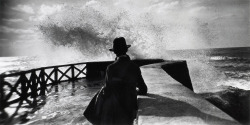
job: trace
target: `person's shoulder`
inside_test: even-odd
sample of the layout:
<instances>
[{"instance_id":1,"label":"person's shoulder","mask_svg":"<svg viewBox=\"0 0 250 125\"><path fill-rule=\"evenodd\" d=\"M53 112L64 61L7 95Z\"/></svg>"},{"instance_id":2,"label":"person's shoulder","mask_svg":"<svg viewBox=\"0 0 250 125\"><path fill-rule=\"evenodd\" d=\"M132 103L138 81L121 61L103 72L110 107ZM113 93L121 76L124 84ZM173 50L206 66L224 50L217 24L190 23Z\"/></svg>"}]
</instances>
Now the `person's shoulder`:
<instances>
[{"instance_id":1,"label":"person's shoulder","mask_svg":"<svg viewBox=\"0 0 250 125\"><path fill-rule=\"evenodd\" d=\"M130 62L130 66L135 68L139 68L139 67L135 62L131 60Z\"/></svg>"},{"instance_id":2,"label":"person's shoulder","mask_svg":"<svg viewBox=\"0 0 250 125\"><path fill-rule=\"evenodd\" d=\"M113 62L107 66L107 69L109 69L115 66L116 65L116 61Z\"/></svg>"},{"instance_id":3,"label":"person's shoulder","mask_svg":"<svg viewBox=\"0 0 250 125\"><path fill-rule=\"evenodd\" d=\"M109 68L113 66L115 64L113 63L110 64L106 67Z\"/></svg>"}]
</instances>

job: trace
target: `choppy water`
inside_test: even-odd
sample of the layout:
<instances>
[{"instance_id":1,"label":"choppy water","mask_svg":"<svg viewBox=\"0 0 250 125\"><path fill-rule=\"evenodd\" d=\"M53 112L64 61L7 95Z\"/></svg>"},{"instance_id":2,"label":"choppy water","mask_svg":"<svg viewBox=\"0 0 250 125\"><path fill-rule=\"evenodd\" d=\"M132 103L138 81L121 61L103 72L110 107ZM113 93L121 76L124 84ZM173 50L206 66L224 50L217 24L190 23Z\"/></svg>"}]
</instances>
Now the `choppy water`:
<instances>
[{"instance_id":1,"label":"choppy water","mask_svg":"<svg viewBox=\"0 0 250 125\"><path fill-rule=\"evenodd\" d=\"M241 48L222 48L214 49L192 50L183 50L169 51L169 53L173 59L183 59L187 60L189 70L192 82L196 92L200 93L207 92L215 91L220 88L226 88L226 86L230 86L246 90L250 90L250 47L243 47Z\"/></svg>"},{"instance_id":2,"label":"choppy water","mask_svg":"<svg viewBox=\"0 0 250 125\"><path fill-rule=\"evenodd\" d=\"M34 60L34 58L30 57L0 57L0 73L6 72L9 71L16 71L25 70L33 67L30 65Z\"/></svg>"}]
</instances>

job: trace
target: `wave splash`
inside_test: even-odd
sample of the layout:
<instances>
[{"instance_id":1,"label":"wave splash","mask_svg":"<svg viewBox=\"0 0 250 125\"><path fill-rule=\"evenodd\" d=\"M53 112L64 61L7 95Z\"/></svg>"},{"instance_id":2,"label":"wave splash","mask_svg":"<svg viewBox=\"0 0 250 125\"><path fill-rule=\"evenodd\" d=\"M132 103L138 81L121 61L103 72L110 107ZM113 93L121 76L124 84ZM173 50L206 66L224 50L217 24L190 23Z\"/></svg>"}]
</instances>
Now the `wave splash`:
<instances>
[{"instance_id":1,"label":"wave splash","mask_svg":"<svg viewBox=\"0 0 250 125\"><path fill-rule=\"evenodd\" d=\"M180 18L173 20L171 16L165 18L166 13L159 13L157 9L152 5L157 5L161 3L153 3L147 2L139 7L128 6L110 1L105 1L99 2L95 1L91 1L82 6L66 6L59 12L49 16L39 25L39 30L43 33L44 39L56 46L72 47L80 51L84 55L92 57L101 56L111 59L113 55L107 50L112 46L112 42L115 37L124 36L128 43L132 45L129 52L132 58L169 58L170 56L165 54L165 50L172 49L203 47L206 45L206 41L204 37L207 36L204 31L210 30L204 25L206 22L198 21L192 17L186 16L182 14ZM172 11L167 14L178 16L178 13ZM134 5L136 2L131 1ZM186 20L186 23L181 21ZM179 4L176 4L177 8Z\"/></svg>"},{"instance_id":2,"label":"wave splash","mask_svg":"<svg viewBox=\"0 0 250 125\"><path fill-rule=\"evenodd\" d=\"M68 46L73 47L78 50L84 55L88 55L94 57L98 55L105 55L110 56L107 50L112 46L112 40L117 36L124 36L130 44L134 44L133 41L136 41L136 36L138 39L138 33L135 33L135 29L130 22L128 17L120 12L115 12L110 16L99 9L87 6L86 6L81 9L73 8L64 10L63 12L53 15L53 17L47 17L50 19L43 22L39 27L40 30L44 35L47 41L50 41L53 45L60 46ZM133 52L136 49L132 49L132 55L134 56L138 56L137 52Z\"/></svg>"}]
</instances>

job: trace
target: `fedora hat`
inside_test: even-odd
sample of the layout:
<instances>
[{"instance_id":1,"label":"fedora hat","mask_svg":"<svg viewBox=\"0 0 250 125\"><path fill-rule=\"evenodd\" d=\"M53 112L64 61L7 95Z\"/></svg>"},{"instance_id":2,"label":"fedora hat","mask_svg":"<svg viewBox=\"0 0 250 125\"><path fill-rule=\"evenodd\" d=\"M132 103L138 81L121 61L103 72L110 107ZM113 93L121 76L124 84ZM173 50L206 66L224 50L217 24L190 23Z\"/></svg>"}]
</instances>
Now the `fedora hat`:
<instances>
[{"instance_id":1,"label":"fedora hat","mask_svg":"<svg viewBox=\"0 0 250 125\"><path fill-rule=\"evenodd\" d=\"M125 38L123 37L117 37L119 38L115 38L113 42L113 48L109 49L111 51L118 51L126 49L130 47L131 47L131 45L127 45L126 42Z\"/></svg>"}]
</instances>

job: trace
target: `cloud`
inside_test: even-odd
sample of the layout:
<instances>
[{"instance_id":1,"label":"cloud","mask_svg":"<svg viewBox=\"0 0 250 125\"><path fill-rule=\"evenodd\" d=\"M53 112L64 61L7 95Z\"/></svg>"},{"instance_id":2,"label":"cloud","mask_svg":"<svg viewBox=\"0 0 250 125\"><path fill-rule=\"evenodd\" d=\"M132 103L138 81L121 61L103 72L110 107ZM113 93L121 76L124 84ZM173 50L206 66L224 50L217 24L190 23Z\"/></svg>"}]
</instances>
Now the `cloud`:
<instances>
[{"instance_id":1,"label":"cloud","mask_svg":"<svg viewBox=\"0 0 250 125\"><path fill-rule=\"evenodd\" d=\"M51 6L43 4L40 6L40 8L36 16L31 16L29 17L29 21L40 21L44 19L48 16L54 14L54 13L62 11L62 9L66 6L62 4L56 4Z\"/></svg>"},{"instance_id":2,"label":"cloud","mask_svg":"<svg viewBox=\"0 0 250 125\"><path fill-rule=\"evenodd\" d=\"M214 18L213 19L213 20L217 20L224 19L233 18L237 16L236 14L227 14L223 15L220 15Z\"/></svg>"},{"instance_id":3,"label":"cloud","mask_svg":"<svg viewBox=\"0 0 250 125\"><path fill-rule=\"evenodd\" d=\"M190 12L195 13L199 13L199 12L207 10L207 7L203 6L199 6L199 7L192 8L190 11Z\"/></svg>"},{"instance_id":4,"label":"cloud","mask_svg":"<svg viewBox=\"0 0 250 125\"><path fill-rule=\"evenodd\" d=\"M175 9L178 4L179 6L179 1L174 1L169 3L163 2L162 2L152 5L149 7L148 6L148 10L151 10L149 11L154 10L155 10L160 13L163 12L168 11L166 10L171 10Z\"/></svg>"},{"instance_id":5,"label":"cloud","mask_svg":"<svg viewBox=\"0 0 250 125\"><path fill-rule=\"evenodd\" d=\"M6 18L2 19L4 21L17 23L15 22L23 22L25 20L21 19L4 19Z\"/></svg>"},{"instance_id":6,"label":"cloud","mask_svg":"<svg viewBox=\"0 0 250 125\"><path fill-rule=\"evenodd\" d=\"M92 0L90 1L85 4L86 6L90 6L94 4L97 4L98 2L94 0Z\"/></svg>"},{"instance_id":7,"label":"cloud","mask_svg":"<svg viewBox=\"0 0 250 125\"><path fill-rule=\"evenodd\" d=\"M16 34L26 33L24 34L34 33L34 30L32 29L16 29L5 26L0 26L0 32L5 33L18 33Z\"/></svg>"},{"instance_id":8,"label":"cloud","mask_svg":"<svg viewBox=\"0 0 250 125\"><path fill-rule=\"evenodd\" d=\"M199 18L204 18L202 19L210 18L213 13L209 8L210 7L205 6L201 6L197 5L199 6L195 6L189 7L189 5L187 9L186 7L186 12L188 13L185 13L192 17Z\"/></svg>"},{"instance_id":9,"label":"cloud","mask_svg":"<svg viewBox=\"0 0 250 125\"><path fill-rule=\"evenodd\" d=\"M46 15L50 15L56 12L61 11L64 6L64 5L61 4L53 5L54 6L44 5L45 4L41 5L39 12L39 14Z\"/></svg>"},{"instance_id":10,"label":"cloud","mask_svg":"<svg viewBox=\"0 0 250 125\"><path fill-rule=\"evenodd\" d=\"M8 41L9 39L4 38L0 38L0 41Z\"/></svg>"},{"instance_id":11,"label":"cloud","mask_svg":"<svg viewBox=\"0 0 250 125\"><path fill-rule=\"evenodd\" d=\"M19 40L29 40L34 42L35 39L35 41L40 38L41 34L37 32L35 32L31 34L22 34L17 37Z\"/></svg>"},{"instance_id":12,"label":"cloud","mask_svg":"<svg viewBox=\"0 0 250 125\"><path fill-rule=\"evenodd\" d=\"M27 5L17 5L17 6L12 8L12 9L23 12L30 14L34 14L35 13L32 7Z\"/></svg>"}]
</instances>

